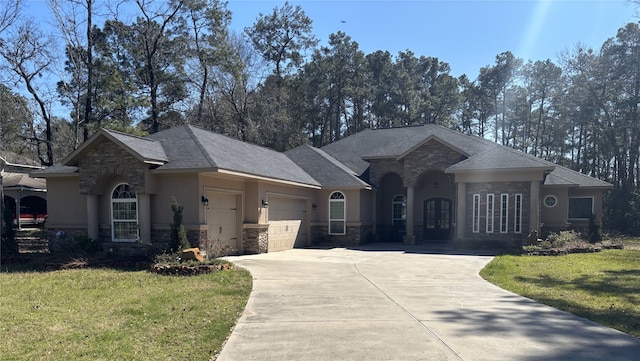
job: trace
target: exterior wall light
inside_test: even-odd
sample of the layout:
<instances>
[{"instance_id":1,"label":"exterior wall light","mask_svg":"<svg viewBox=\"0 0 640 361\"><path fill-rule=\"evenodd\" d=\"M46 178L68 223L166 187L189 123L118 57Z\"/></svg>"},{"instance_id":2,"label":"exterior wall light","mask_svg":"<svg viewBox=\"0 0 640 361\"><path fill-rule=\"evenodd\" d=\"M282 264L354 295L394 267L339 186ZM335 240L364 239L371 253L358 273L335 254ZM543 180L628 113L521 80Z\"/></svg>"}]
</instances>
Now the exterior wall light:
<instances>
[{"instance_id":1,"label":"exterior wall light","mask_svg":"<svg viewBox=\"0 0 640 361\"><path fill-rule=\"evenodd\" d=\"M263 199L262 201L262 205L264 208L268 208L268 202Z\"/></svg>"},{"instance_id":2,"label":"exterior wall light","mask_svg":"<svg viewBox=\"0 0 640 361\"><path fill-rule=\"evenodd\" d=\"M209 200L205 196L201 196L201 201L206 208L209 204Z\"/></svg>"}]
</instances>

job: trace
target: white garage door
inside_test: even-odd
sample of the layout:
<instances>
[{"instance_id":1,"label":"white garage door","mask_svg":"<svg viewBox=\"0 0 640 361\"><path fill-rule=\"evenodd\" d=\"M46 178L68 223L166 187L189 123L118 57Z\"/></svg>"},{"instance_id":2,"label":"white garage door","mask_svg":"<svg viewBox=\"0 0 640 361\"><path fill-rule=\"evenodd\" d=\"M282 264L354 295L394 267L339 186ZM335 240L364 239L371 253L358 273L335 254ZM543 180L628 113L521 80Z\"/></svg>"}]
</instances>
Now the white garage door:
<instances>
[{"instance_id":1,"label":"white garage door","mask_svg":"<svg viewBox=\"0 0 640 361\"><path fill-rule=\"evenodd\" d=\"M209 200L209 204L206 210L207 236L210 241L220 241L215 247L230 248L228 251L237 250L237 195L233 193L207 191L207 197Z\"/></svg>"},{"instance_id":2,"label":"white garage door","mask_svg":"<svg viewBox=\"0 0 640 361\"><path fill-rule=\"evenodd\" d=\"M306 222L306 200L270 196L268 214L269 219L268 244L268 252L280 251L294 248L295 247L303 247L307 245Z\"/></svg>"}]
</instances>

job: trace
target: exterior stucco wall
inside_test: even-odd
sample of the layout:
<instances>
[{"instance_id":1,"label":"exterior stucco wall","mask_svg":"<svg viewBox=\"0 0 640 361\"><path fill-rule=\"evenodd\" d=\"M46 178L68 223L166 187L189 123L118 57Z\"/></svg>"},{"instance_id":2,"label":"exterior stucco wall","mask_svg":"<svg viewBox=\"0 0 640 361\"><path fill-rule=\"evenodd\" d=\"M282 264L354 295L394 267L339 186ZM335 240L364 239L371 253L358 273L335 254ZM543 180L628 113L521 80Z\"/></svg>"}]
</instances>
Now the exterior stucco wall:
<instances>
[{"instance_id":1,"label":"exterior stucco wall","mask_svg":"<svg viewBox=\"0 0 640 361\"><path fill-rule=\"evenodd\" d=\"M86 202L86 197L79 192L78 177L68 177L56 178L47 178L47 187L48 193L47 197L48 205L47 203L48 218L46 223L47 227L53 228L86 226L87 219Z\"/></svg>"}]
</instances>

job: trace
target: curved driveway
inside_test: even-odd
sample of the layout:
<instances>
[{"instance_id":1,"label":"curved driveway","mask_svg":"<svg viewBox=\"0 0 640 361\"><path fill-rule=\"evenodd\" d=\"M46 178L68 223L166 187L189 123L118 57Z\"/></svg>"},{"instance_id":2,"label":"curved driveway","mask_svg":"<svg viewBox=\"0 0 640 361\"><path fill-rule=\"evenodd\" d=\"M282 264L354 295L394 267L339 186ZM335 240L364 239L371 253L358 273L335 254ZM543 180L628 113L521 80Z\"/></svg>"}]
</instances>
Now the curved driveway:
<instances>
[{"instance_id":1,"label":"curved driveway","mask_svg":"<svg viewBox=\"0 0 640 361\"><path fill-rule=\"evenodd\" d=\"M631 336L530 300L501 289L483 280L478 273L493 257L438 252L423 246L378 245L349 249L296 249L282 252L227 258L251 272L254 280L253 289L244 313L219 356L217 361L262 360L561 360L640 360L640 340Z\"/></svg>"}]
</instances>

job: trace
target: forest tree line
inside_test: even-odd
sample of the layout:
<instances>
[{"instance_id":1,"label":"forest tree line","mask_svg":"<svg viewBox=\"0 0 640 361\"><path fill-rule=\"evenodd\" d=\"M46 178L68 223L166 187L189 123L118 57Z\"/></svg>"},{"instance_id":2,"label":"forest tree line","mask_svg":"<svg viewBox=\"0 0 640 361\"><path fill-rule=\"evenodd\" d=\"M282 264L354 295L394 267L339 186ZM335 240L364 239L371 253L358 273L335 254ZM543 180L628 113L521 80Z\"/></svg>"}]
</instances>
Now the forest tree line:
<instances>
[{"instance_id":1,"label":"forest tree line","mask_svg":"<svg viewBox=\"0 0 640 361\"><path fill-rule=\"evenodd\" d=\"M599 50L577 46L564 52L557 63L550 60L524 61L508 51L497 55L494 63L481 68L476 79L452 76L450 66L436 57L417 55L408 50L393 54L383 50L365 54L354 39L342 31L331 34L325 46L314 36L312 22L301 7L285 3L269 13L257 15L255 23L238 34L229 30L232 15L225 2L217 0L131 0L116 4L102 0L46 0L56 22L55 31L24 15L23 0L4 0L0 6L0 152L16 154L44 165L56 164L102 127L144 136L185 122L248 142L283 151L306 143L320 147L367 128L382 128L435 123L468 134L477 135L612 183L614 187L607 197L605 220L608 230L640 234L640 23L628 23L604 42ZM63 48L55 48L62 38Z\"/></svg>"}]
</instances>

